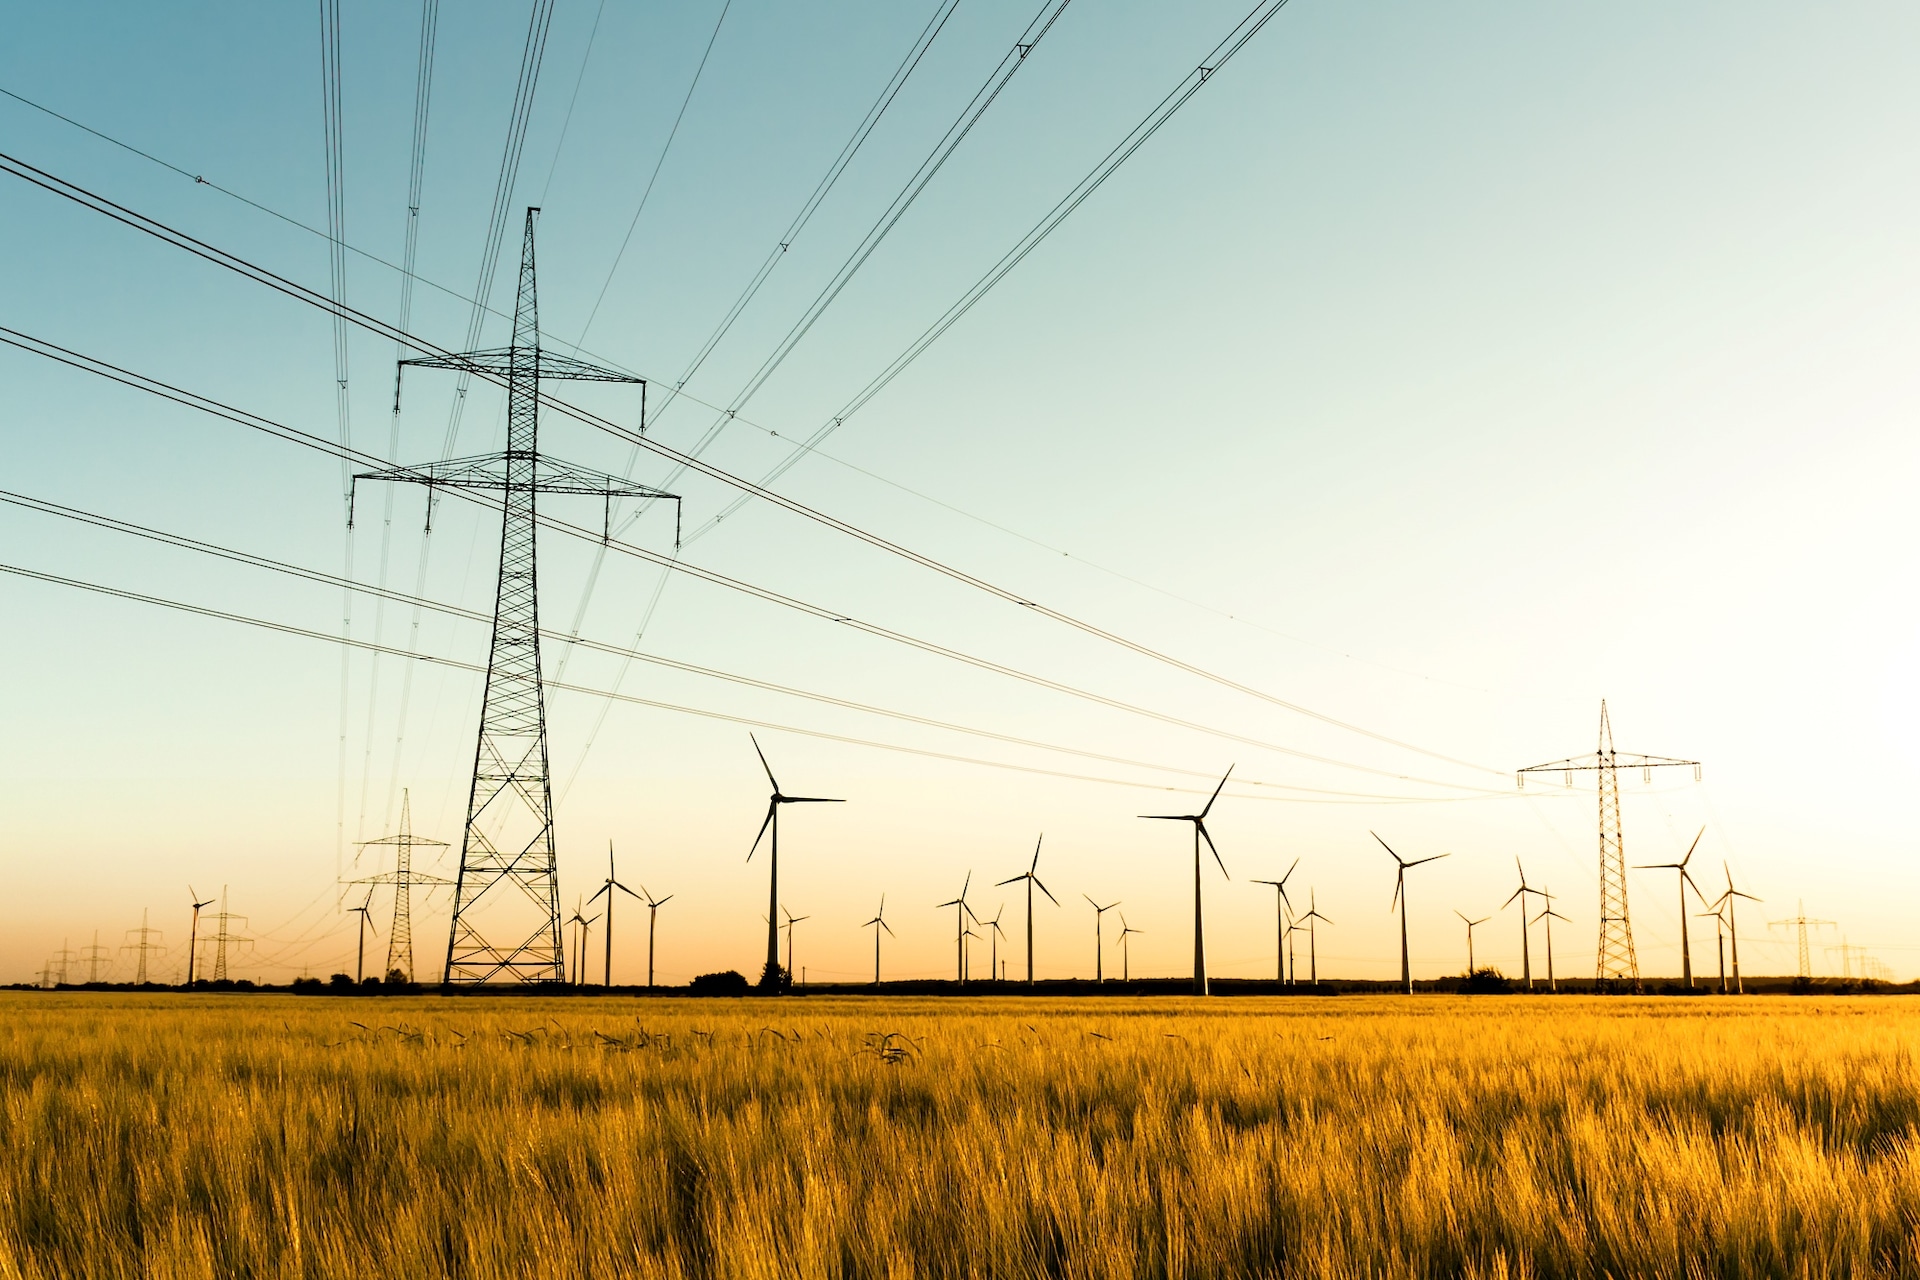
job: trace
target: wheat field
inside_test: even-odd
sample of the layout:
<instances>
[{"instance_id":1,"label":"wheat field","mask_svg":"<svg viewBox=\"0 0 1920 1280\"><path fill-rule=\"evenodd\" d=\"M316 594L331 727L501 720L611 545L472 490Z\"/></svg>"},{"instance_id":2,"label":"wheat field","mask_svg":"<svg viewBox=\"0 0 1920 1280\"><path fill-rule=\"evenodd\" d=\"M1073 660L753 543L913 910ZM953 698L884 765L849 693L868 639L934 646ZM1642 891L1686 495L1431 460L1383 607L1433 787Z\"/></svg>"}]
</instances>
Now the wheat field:
<instances>
[{"instance_id":1,"label":"wheat field","mask_svg":"<svg viewBox=\"0 0 1920 1280\"><path fill-rule=\"evenodd\" d=\"M1920 1014L1902 998L1657 1000L1394 998L1072 1001L434 999L13 993L0 998L0 1252L7 1277L1212 1276L1918 1276L1920 1078L1912 1051Z\"/></svg>"}]
</instances>

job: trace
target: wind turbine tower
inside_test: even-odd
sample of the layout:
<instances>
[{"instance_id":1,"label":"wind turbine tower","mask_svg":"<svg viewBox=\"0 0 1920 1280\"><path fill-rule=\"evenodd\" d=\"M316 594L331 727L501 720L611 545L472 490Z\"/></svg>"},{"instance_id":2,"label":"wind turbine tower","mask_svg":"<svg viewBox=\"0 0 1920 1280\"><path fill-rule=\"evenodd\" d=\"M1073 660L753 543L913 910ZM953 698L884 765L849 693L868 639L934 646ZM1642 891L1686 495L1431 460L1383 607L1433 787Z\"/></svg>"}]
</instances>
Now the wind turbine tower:
<instances>
[{"instance_id":1,"label":"wind turbine tower","mask_svg":"<svg viewBox=\"0 0 1920 1280\"><path fill-rule=\"evenodd\" d=\"M750 862L762 839L771 831L769 867L769 894L767 949L760 985L776 993L793 980L790 971L783 976L779 962L779 817L781 806L794 803L843 803L843 800L784 795L755 737L749 735L772 788L768 809L761 828L748 854Z\"/></svg>"},{"instance_id":2,"label":"wind turbine tower","mask_svg":"<svg viewBox=\"0 0 1920 1280\"><path fill-rule=\"evenodd\" d=\"M1446 853L1409 861L1404 860L1374 832L1369 832L1394 859L1397 865L1396 885L1390 911L1397 907L1399 911L1403 992L1409 996L1413 992L1410 970L1407 924L1407 901L1404 887L1406 871L1414 867L1450 856Z\"/></svg>"},{"instance_id":3,"label":"wind turbine tower","mask_svg":"<svg viewBox=\"0 0 1920 1280\"><path fill-rule=\"evenodd\" d=\"M401 360L398 366L449 370L504 381L507 391L507 442L505 452L362 473L353 479L424 485L430 522L434 488L499 493L502 525L492 636L442 982L449 987L502 979L559 983L565 976L551 780L540 650L536 549L537 497L543 493L600 497L609 514L615 498L679 500L663 491L545 457L537 449L542 380L566 380L640 385L644 431L644 379L541 350L536 288L535 227L538 208L526 211L511 345L457 355Z\"/></svg>"},{"instance_id":4,"label":"wind turbine tower","mask_svg":"<svg viewBox=\"0 0 1920 1280\"><path fill-rule=\"evenodd\" d=\"M1201 844L1203 839L1215 858L1224 876L1230 877L1205 825L1205 819L1231 774L1231 765L1206 804L1197 815L1138 815L1145 820L1189 821L1193 826L1194 836L1194 953L1193 984L1194 994L1209 995L1205 961L1202 880Z\"/></svg>"},{"instance_id":5,"label":"wind turbine tower","mask_svg":"<svg viewBox=\"0 0 1920 1280\"><path fill-rule=\"evenodd\" d=\"M1037 863L1044 837L1043 832L1037 839L1029 871L998 883L997 888L1024 881L1027 887L1026 936L1027 984L1032 987L1034 980L1033 891L1036 887L1057 907L1058 901L1037 877Z\"/></svg>"},{"instance_id":6,"label":"wind turbine tower","mask_svg":"<svg viewBox=\"0 0 1920 1280\"><path fill-rule=\"evenodd\" d=\"M1630 925L1618 774L1621 767L1639 770L1648 782L1655 768L1690 767L1697 782L1702 768L1699 761L1615 752L1607 708L1604 699L1601 705L1598 750L1594 753L1517 770L1516 781L1523 788L1528 774L1563 773L1566 787L1573 786L1573 774L1589 772L1597 774L1598 808L1600 911L1596 977L1601 986L1629 982L1637 992L1641 985Z\"/></svg>"},{"instance_id":7,"label":"wind turbine tower","mask_svg":"<svg viewBox=\"0 0 1920 1280\"><path fill-rule=\"evenodd\" d=\"M1096 912L1096 983L1103 982L1104 933L1103 924L1104 913L1121 905L1118 901L1102 906L1089 895L1082 894Z\"/></svg>"},{"instance_id":8,"label":"wind turbine tower","mask_svg":"<svg viewBox=\"0 0 1920 1280\"><path fill-rule=\"evenodd\" d=\"M1503 905L1502 910L1517 900L1520 905L1520 918L1522 926L1523 956L1523 980L1530 991L1533 986L1530 963L1530 933L1527 912L1527 895L1539 893L1527 884L1524 874L1524 867L1516 856L1516 866L1519 872L1520 880L1519 886Z\"/></svg>"},{"instance_id":9,"label":"wind turbine tower","mask_svg":"<svg viewBox=\"0 0 1920 1280\"><path fill-rule=\"evenodd\" d=\"M875 917L866 922L862 927L872 927L874 931L874 984L877 988L881 981L881 947L880 936L882 929L890 936L894 936L890 926L884 920L884 911L885 895L883 894Z\"/></svg>"},{"instance_id":10,"label":"wind turbine tower","mask_svg":"<svg viewBox=\"0 0 1920 1280\"><path fill-rule=\"evenodd\" d=\"M1285 947L1289 926L1290 901L1286 891L1286 884L1297 867L1300 860L1297 856L1290 868L1279 880L1254 879L1253 883L1268 885L1276 889L1276 981L1284 983L1287 978Z\"/></svg>"},{"instance_id":11,"label":"wind turbine tower","mask_svg":"<svg viewBox=\"0 0 1920 1280\"><path fill-rule=\"evenodd\" d=\"M1690 945L1686 907L1686 890L1692 886L1697 898L1704 904L1706 900L1697 885L1693 883L1688 868L1688 864L1704 834L1703 825L1681 861L1670 864L1639 864L1635 869L1675 869L1679 878L1679 901L1682 936L1681 943L1683 970L1683 979L1688 990L1694 989L1690 955ZM1802 941L1804 949L1804 931Z\"/></svg>"}]
</instances>

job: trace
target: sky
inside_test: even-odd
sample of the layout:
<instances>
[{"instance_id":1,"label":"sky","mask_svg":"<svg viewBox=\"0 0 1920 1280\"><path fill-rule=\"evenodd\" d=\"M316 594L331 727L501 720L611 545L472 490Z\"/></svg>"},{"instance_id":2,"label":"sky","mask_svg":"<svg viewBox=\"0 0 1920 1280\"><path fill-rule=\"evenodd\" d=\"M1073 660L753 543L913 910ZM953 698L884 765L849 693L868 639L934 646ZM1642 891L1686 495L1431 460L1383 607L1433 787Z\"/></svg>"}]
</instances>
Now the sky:
<instances>
[{"instance_id":1,"label":"sky","mask_svg":"<svg viewBox=\"0 0 1920 1280\"><path fill-rule=\"evenodd\" d=\"M1233 766L1210 824L1227 871L1204 869L1211 973L1273 973L1273 877L1314 894L1324 975L1397 974L1392 864L1370 831L1412 859L1408 919L1415 976L1460 972L1469 915L1478 959L1517 972L1516 864L1556 895L1558 971L1590 975L1598 923L1594 792L1514 781L1515 769L1594 750L1602 697L1620 749L1702 762L1622 784L1628 862L1673 862L1696 836L1700 886L1760 895L1740 920L1743 969L1792 973L1795 914L1814 917L1813 971L1839 974L1844 941L1909 979L1920 967L1911 921L1920 611L1905 588L1915 533L1920 141L1910 5L1357 6L1293 0L1000 284L773 487L805 505L1221 679L1215 681L1059 623L849 537L698 476L680 478L688 563L820 606L824 620L554 535L540 544L544 624L603 642L896 713L892 717L549 643L548 678L645 702L553 690L549 710L562 896L568 908L600 885L611 840L622 882L658 895L659 980L760 963L766 859L746 856L767 800L750 724L787 790L847 800L786 815L781 900L798 917L794 964L819 981L871 976L870 919L885 894L888 977L951 976L957 891L1018 938L1025 904L1009 886L1043 832L1038 976L1092 974L1095 898L1127 918L1134 974L1185 975L1191 962L1192 852L1185 830L1135 815L1187 811ZM126 935L146 913L183 966L190 890L228 895L232 973L272 982L353 965L359 903L406 793L417 832L458 845L482 682L469 670L352 655L329 643L111 597L0 573L10 891L0 903L0 979L29 980L61 949L97 945L129 977ZM544 340L650 378L648 434L680 449L704 437L838 270L1040 10L1030 3L961 0L838 182L677 398L671 394L940 6L556 3L489 305L509 312L521 209L536 204ZM71 4L15 9L0 48L1 151L309 286L328 288L320 26L313 6ZM1246 6L1074 2L873 254L703 456L756 480L852 400L1209 55ZM0 323L332 440L338 432L328 316L7 176ZM349 554L339 461L9 347L0 349L8 491L332 574ZM411 329L446 348L463 345L530 15L524 3L444 11L434 49ZM389 322L399 311L420 8L341 3L346 300ZM2 504L3 563L337 636L337 590ZM488 612L500 532L479 510L442 502L426 537L420 493L360 491L350 552L354 578ZM394 344L355 331L347 350L353 444L403 463L442 456L454 377L416 371L392 415ZM356 638L484 664L486 627L358 597ZM1672 872L1632 871L1629 901L1642 972L1677 974L1681 923ZM548 414L543 451L624 473L629 444ZM1105 705L855 631L846 616L1110 700ZM502 398L476 386L452 438L459 455L501 447ZM445 891L415 902L416 970L436 974L448 928ZM644 978L644 913L620 902L614 978ZM631 387L577 387L565 395L623 423L639 418ZM658 507L621 537L671 555L672 518ZM597 526L593 501L559 498L542 509ZM1692 920L1696 967L1712 966L1712 922ZM391 923L375 891L369 969ZM663 484L668 463L642 454L635 477Z\"/></svg>"}]
</instances>

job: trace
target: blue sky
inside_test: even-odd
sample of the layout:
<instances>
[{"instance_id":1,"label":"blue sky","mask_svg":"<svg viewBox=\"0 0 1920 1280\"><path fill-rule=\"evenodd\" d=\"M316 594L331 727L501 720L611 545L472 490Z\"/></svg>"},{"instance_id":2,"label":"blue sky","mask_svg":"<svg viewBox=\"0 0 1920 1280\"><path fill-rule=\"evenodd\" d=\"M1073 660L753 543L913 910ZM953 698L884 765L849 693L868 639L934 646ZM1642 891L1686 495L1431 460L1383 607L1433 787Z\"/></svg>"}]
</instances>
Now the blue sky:
<instances>
[{"instance_id":1,"label":"blue sky","mask_svg":"<svg viewBox=\"0 0 1920 1280\"><path fill-rule=\"evenodd\" d=\"M1333 717L1485 767L1462 770L1251 700L1084 638L772 510L751 507L687 549L690 560L862 618L1207 725L1449 787L1318 765L1047 694L677 578L666 586L641 647L678 659L1089 751L1396 801L1233 789L1215 827L1234 880L1208 882L1215 973L1264 974L1272 961L1265 877L1297 857L1336 926L1320 938L1329 972L1385 976L1397 968L1387 863L1368 828L1410 853L1453 850L1414 887L1415 972L1463 964L1456 907L1478 917L1507 895L1515 855L1561 895L1560 964L1590 970L1595 908L1592 794L1513 794L1510 769L1591 749L1601 696L1623 749L1703 759L1706 773L1628 792L1629 860L1669 861L1704 824L1703 858L1768 898L1751 920L1750 966L1789 969L1787 933L1761 929L1799 900L1905 975L1920 954L1896 904L1911 891L1917 616L1904 583L1913 540L1916 137L1909 8L1337 6L1294 0L1035 254L779 487L798 499L1089 620ZM146 907L181 942L185 884L227 884L259 937L253 973L330 972L352 949L352 920L335 912L340 666L336 648L12 580L5 582L10 839L21 874L0 915L0 966L23 977L65 938L116 941ZM575 342L604 283L586 349L671 384L768 253L934 8L765 6L670 6L560 1L542 69L514 205L540 204L542 323ZM1190 951L1184 842L1136 819L1195 778L1100 766L636 666L621 687L639 697L864 739L1143 783L1093 784L781 733L761 734L786 783L852 801L794 822L784 854L810 972L855 976L871 957L858 926L886 891L900 974L948 972L947 899L962 880L1011 876L1042 829L1064 908L1041 923L1041 973L1091 971L1083 892L1126 902L1137 970L1182 973ZM1015 241L1243 16L1235 6L1077 2L877 253L709 455L756 477L839 408ZM325 224L319 32L311 7L66 5L9 13L0 85L303 223ZM9 179L0 322L328 436L335 426L327 319ZM5 349L7 488L333 572L343 556L338 463ZM664 975L755 964L765 882L743 861L764 788L740 725L560 693L552 709L565 898L590 889L609 837L632 878L679 896L661 919ZM687 391L722 405L746 382L1032 17L1033 6L964 0L851 168ZM458 346L476 276L528 14L521 4L442 14L420 220L416 331ZM400 670L354 658L348 682L347 838L382 835L406 786L421 830L456 840L479 687L464 673L416 671L399 736ZM3 97L0 149L323 289L323 240ZM352 245L392 262L401 254L418 8L343 4L346 228ZM331 592L6 509L7 562L325 630L340 624ZM541 562L546 621L624 645L646 611L658 571L614 556L580 609L591 553L554 543ZM497 529L446 508L422 579L433 597L488 609ZM386 451L393 348L355 334L350 388L356 442ZM1635 872L1635 925L1644 969L1678 970L1670 883ZM452 379L409 378L398 455L416 461L442 446ZM421 571L419 498L395 495L387 580L406 591ZM627 446L550 420L543 447L611 470ZM399 305L395 273L353 257L349 300L385 318ZM484 629L430 618L422 649L482 661ZM496 447L500 401L476 391L459 448ZM662 440L685 446L712 421L690 398L655 420ZM383 526L362 507L355 573L378 576ZM732 497L704 481L683 486L691 528ZM567 679L605 688L618 662L580 652ZM1512 969L1518 929L1493 925L1478 950ZM657 162L660 174L616 273L613 258ZM589 388L580 402L630 417L631 396ZM617 967L638 963L639 931L618 939ZM631 536L666 550L658 521Z\"/></svg>"}]
</instances>

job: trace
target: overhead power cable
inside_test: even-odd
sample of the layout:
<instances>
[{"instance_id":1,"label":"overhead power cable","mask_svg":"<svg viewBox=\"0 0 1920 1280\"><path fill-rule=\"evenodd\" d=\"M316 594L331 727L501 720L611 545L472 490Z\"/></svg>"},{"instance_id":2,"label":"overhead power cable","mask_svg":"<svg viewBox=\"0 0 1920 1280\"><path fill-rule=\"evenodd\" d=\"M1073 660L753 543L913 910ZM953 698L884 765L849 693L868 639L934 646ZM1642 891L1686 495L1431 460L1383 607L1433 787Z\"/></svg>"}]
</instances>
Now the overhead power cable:
<instances>
[{"instance_id":1,"label":"overhead power cable","mask_svg":"<svg viewBox=\"0 0 1920 1280\"><path fill-rule=\"evenodd\" d=\"M482 625L491 624L490 613L345 579L317 570L15 492L0 489L0 503L336 589L345 588L389 602L411 606ZM921 726L1105 763L1210 780L1211 772L1120 757L933 718L742 675L592 639L580 639L580 646L602 653L731 684ZM1383 795L1302 786L1240 776L1235 785L1346 798L1385 801L1419 800L1425 797ZM542 629L543 638L557 638L552 629Z\"/></svg>"},{"instance_id":2,"label":"overhead power cable","mask_svg":"<svg viewBox=\"0 0 1920 1280\"><path fill-rule=\"evenodd\" d=\"M8 564L0 563L0 573L132 602L312 640L370 650L475 674L485 674L486 666L431 654L406 654L399 649L356 638L342 637L326 632ZM967 756L852 736L733 714L663 702L627 694L615 694L617 700L655 709L852 745L989 768L1137 789L1204 794L1209 788L1159 785ZM1391 800L1315 801L1309 803L1435 803L1485 798L1506 798L1507 792L1436 799L1396 798ZM569 684L553 684L554 688L601 697L606 691Z\"/></svg>"},{"instance_id":3,"label":"overhead power cable","mask_svg":"<svg viewBox=\"0 0 1920 1280\"><path fill-rule=\"evenodd\" d=\"M330 288L333 306L331 327L336 395L337 428L342 451L341 476L343 508L349 501L352 471L343 454L352 448L348 347L350 328L343 310L346 300L345 216L340 12L338 0L320 0L321 68ZM344 865L351 651L343 647L340 654L336 805L336 872ZM354 533L350 516L343 524L343 575L351 580L354 566ZM341 627L343 636L351 635L353 593L349 587L341 593Z\"/></svg>"},{"instance_id":4,"label":"overhead power cable","mask_svg":"<svg viewBox=\"0 0 1920 1280\"><path fill-rule=\"evenodd\" d=\"M1194 722L960 651L751 583L605 535L603 531L580 526L543 513L538 516L539 526L596 544L605 544L618 552L702 581L831 623L1049 691L1207 735L1318 763L1400 781L1480 793L1488 789L1415 776L1313 753ZM320 437L37 338L0 326L0 342L115 381L319 452L332 454L337 447ZM498 508L482 494L455 489L454 496L489 510Z\"/></svg>"},{"instance_id":5,"label":"overhead power cable","mask_svg":"<svg viewBox=\"0 0 1920 1280\"><path fill-rule=\"evenodd\" d=\"M838 411L759 480L760 486L770 485L868 403L977 304L1154 135L1174 114L1283 7L1287 0L1263 0L1118 143L1076 185L944 313ZM703 536L759 495L743 493L689 537Z\"/></svg>"},{"instance_id":6,"label":"overhead power cable","mask_svg":"<svg viewBox=\"0 0 1920 1280\"><path fill-rule=\"evenodd\" d=\"M576 349L584 343L636 229L694 95L731 5L731 0L725 0L682 101L609 270L575 344Z\"/></svg>"},{"instance_id":7,"label":"overhead power cable","mask_svg":"<svg viewBox=\"0 0 1920 1280\"><path fill-rule=\"evenodd\" d=\"M1317 721L1404 750L1504 779L1507 773L1413 744L1302 706L1052 608L738 476L542 390L540 404L574 420L640 446L696 472L901 559L1070 628L1194 676ZM327 300L304 286L118 204L5 153L0 153L0 170L304 303L325 307ZM415 350L450 361L460 360L458 354L364 313L349 312L356 323L388 338L403 341ZM475 368L475 372L500 382L490 371Z\"/></svg>"}]
</instances>

